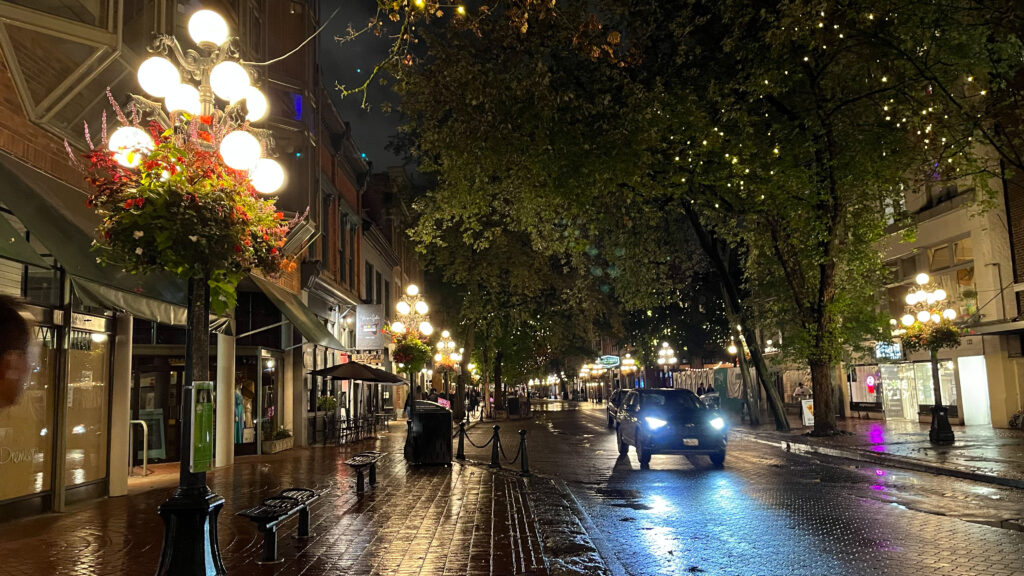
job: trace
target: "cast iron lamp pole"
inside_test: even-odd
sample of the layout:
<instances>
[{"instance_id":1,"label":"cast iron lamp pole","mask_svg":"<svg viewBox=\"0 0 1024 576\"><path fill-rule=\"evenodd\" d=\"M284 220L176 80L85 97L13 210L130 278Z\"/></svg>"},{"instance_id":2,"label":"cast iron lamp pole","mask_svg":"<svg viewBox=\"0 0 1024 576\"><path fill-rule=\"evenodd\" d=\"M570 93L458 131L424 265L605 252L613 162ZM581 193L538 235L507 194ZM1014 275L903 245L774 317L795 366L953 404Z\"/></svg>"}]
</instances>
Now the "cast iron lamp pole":
<instances>
[{"instance_id":1,"label":"cast iron lamp pole","mask_svg":"<svg viewBox=\"0 0 1024 576\"><path fill-rule=\"evenodd\" d=\"M675 355L675 351L671 348L667 342L662 342L661 348L658 351L658 356L657 363L662 369L662 388L666 387L666 374L670 374L672 366L677 363L677 359Z\"/></svg>"},{"instance_id":2,"label":"cast iron lamp pole","mask_svg":"<svg viewBox=\"0 0 1024 576\"><path fill-rule=\"evenodd\" d=\"M390 325L393 333L402 334L430 336L434 329L428 319L429 305L422 299L418 285L410 284L406 287L405 294L395 305L398 319ZM413 424L416 411L415 384L414 374L409 372L409 389L408 393L409 405L408 430L406 444L407 448L406 455L415 454L415 445L413 441L415 434L415 428Z\"/></svg>"},{"instance_id":3,"label":"cast iron lamp pole","mask_svg":"<svg viewBox=\"0 0 1024 576\"><path fill-rule=\"evenodd\" d=\"M917 326L930 329L933 325L937 326L943 319L951 321L956 318L956 311L944 305L947 295L944 290L931 282L928 274L920 273L914 278L917 286L906 295L907 313L902 316L899 323L906 328ZM932 408L932 418L928 437L932 443L951 443L955 441L955 435L951 427L948 416L948 408L943 405L939 375L938 354L939 346L928 346L929 352L934 400ZM897 328L892 332L897 336L906 331ZM892 326L897 327L896 320L891 320Z\"/></svg>"}]
</instances>

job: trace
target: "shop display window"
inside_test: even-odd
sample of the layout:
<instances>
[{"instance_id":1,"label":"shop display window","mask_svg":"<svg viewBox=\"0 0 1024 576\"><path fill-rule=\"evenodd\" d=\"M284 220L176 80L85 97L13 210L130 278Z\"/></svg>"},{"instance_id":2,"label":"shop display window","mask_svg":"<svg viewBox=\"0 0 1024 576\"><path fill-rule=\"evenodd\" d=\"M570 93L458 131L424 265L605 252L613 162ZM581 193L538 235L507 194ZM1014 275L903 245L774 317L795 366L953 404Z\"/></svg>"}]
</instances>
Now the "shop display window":
<instances>
[{"instance_id":1,"label":"shop display window","mask_svg":"<svg viewBox=\"0 0 1024 576\"><path fill-rule=\"evenodd\" d=\"M914 371L916 379L919 405L934 405L935 401L932 379L931 366L930 362L919 362L914 364ZM939 366L939 377L943 405L957 405L953 361L940 361Z\"/></svg>"},{"instance_id":2,"label":"shop display window","mask_svg":"<svg viewBox=\"0 0 1024 576\"><path fill-rule=\"evenodd\" d=\"M56 372L56 353L55 330L50 327L37 326L34 330L35 344L33 351L34 359L28 380L17 404L0 412L0 501L51 490L50 474L53 440L52 435L54 411L54 379Z\"/></svg>"},{"instance_id":3,"label":"shop display window","mask_svg":"<svg viewBox=\"0 0 1024 576\"><path fill-rule=\"evenodd\" d=\"M67 446L65 484L70 487L106 478L108 435L108 417L110 386L110 343L108 334L72 330L69 360L67 411L67 425L64 432Z\"/></svg>"},{"instance_id":4,"label":"shop display window","mask_svg":"<svg viewBox=\"0 0 1024 576\"><path fill-rule=\"evenodd\" d=\"M869 365L865 366L856 366L854 370L854 379L850 382L851 401L857 403L873 403L880 402L881 384L881 374L878 365Z\"/></svg>"}]
</instances>

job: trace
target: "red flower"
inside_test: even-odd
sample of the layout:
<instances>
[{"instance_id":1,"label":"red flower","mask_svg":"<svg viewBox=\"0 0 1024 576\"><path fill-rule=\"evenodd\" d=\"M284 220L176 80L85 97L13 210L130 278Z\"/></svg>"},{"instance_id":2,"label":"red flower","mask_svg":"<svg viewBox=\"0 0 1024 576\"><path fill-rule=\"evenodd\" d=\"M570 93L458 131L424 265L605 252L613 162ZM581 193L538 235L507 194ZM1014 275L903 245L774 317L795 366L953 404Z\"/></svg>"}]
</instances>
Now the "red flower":
<instances>
[{"instance_id":1,"label":"red flower","mask_svg":"<svg viewBox=\"0 0 1024 576\"><path fill-rule=\"evenodd\" d=\"M132 208L134 203L133 199L128 199L125 203L123 207L127 210Z\"/></svg>"},{"instance_id":2,"label":"red flower","mask_svg":"<svg viewBox=\"0 0 1024 576\"><path fill-rule=\"evenodd\" d=\"M142 207L144 203L144 198L140 197L135 200L135 206L138 207Z\"/></svg>"},{"instance_id":3,"label":"red flower","mask_svg":"<svg viewBox=\"0 0 1024 576\"><path fill-rule=\"evenodd\" d=\"M265 241L269 241L269 236L266 234L263 235L263 240Z\"/></svg>"},{"instance_id":4,"label":"red flower","mask_svg":"<svg viewBox=\"0 0 1024 576\"><path fill-rule=\"evenodd\" d=\"M251 241L247 238L243 240L246 246L251 246Z\"/></svg>"},{"instance_id":5,"label":"red flower","mask_svg":"<svg viewBox=\"0 0 1024 576\"><path fill-rule=\"evenodd\" d=\"M242 249L238 244L234 245L234 249L236 253L240 253L242 250Z\"/></svg>"},{"instance_id":6,"label":"red flower","mask_svg":"<svg viewBox=\"0 0 1024 576\"><path fill-rule=\"evenodd\" d=\"M199 137L207 142L213 143L212 142L212 135L208 132L199 132L198 135Z\"/></svg>"},{"instance_id":7,"label":"red flower","mask_svg":"<svg viewBox=\"0 0 1024 576\"><path fill-rule=\"evenodd\" d=\"M213 120L212 116L201 116L203 115L199 116L199 120L204 124L208 125L212 124L212 120Z\"/></svg>"},{"instance_id":8,"label":"red flower","mask_svg":"<svg viewBox=\"0 0 1024 576\"><path fill-rule=\"evenodd\" d=\"M271 254L277 254L278 252L276 248L271 248Z\"/></svg>"},{"instance_id":9,"label":"red flower","mask_svg":"<svg viewBox=\"0 0 1024 576\"><path fill-rule=\"evenodd\" d=\"M283 216L283 212L276 212L275 215L275 219L283 219L284 215Z\"/></svg>"}]
</instances>

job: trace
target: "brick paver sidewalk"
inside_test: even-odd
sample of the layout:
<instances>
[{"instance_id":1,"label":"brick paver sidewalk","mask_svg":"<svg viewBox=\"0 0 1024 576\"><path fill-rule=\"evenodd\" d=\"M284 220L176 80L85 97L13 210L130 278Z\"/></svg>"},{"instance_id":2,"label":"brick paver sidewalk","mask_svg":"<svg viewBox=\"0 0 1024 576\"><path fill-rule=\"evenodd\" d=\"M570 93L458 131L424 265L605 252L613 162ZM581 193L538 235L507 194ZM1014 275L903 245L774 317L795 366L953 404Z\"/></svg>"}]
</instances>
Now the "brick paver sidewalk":
<instances>
[{"instance_id":1,"label":"brick paver sidewalk","mask_svg":"<svg viewBox=\"0 0 1024 576\"><path fill-rule=\"evenodd\" d=\"M338 447L296 449L264 458L253 458L208 475L211 488L227 500L219 522L221 549L229 573L255 575L288 574L402 575L407 574L440 575L455 574L490 575L547 574L527 485L515 475L457 463L449 467L408 467L401 455L404 425L397 422L383 439ZM131 496L91 502L60 515L50 515L0 524L0 575L55 574L95 575L116 574L153 574L157 565L163 526L155 510L168 494L168 489L158 489ZM312 508L312 537L305 542L294 539L294 520L279 532L279 564L259 565L262 537L253 523L234 514L291 485L326 489L326 496ZM373 448L389 453L378 466L378 484L361 496L355 493L354 476L343 461L354 453Z\"/></svg>"}]
</instances>

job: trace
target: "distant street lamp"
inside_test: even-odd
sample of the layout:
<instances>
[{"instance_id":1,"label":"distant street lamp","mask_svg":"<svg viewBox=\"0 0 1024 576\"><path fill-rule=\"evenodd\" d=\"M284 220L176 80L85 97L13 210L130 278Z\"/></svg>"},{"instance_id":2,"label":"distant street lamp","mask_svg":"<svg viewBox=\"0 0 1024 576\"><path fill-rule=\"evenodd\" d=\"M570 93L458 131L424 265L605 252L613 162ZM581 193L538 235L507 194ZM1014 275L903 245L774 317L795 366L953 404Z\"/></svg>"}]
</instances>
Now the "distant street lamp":
<instances>
[{"instance_id":1,"label":"distant street lamp","mask_svg":"<svg viewBox=\"0 0 1024 576\"><path fill-rule=\"evenodd\" d=\"M667 342L662 342L661 348L658 351L657 364L663 368L662 375L662 387L667 387L666 382L669 378L673 367L678 361L674 351Z\"/></svg>"},{"instance_id":2,"label":"distant street lamp","mask_svg":"<svg viewBox=\"0 0 1024 576\"><path fill-rule=\"evenodd\" d=\"M449 374L457 372L459 363L462 359L462 349L456 350L457 345L451 337L449 330L445 330L441 332L441 337L436 346L438 351L434 356L435 368L442 372L445 396L451 403L450 390L450 383Z\"/></svg>"},{"instance_id":3,"label":"distant street lamp","mask_svg":"<svg viewBox=\"0 0 1024 576\"><path fill-rule=\"evenodd\" d=\"M631 376L636 373L637 367L635 359L631 357L631 354L627 353L622 361L620 371L623 376L623 380L627 383L629 388L633 387L631 380Z\"/></svg>"},{"instance_id":4,"label":"distant street lamp","mask_svg":"<svg viewBox=\"0 0 1024 576\"><path fill-rule=\"evenodd\" d=\"M938 350L959 345L960 331L953 323L957 316L956 310L944 304L947 299L946 291L932 283L930 277L924 273L919 273L915 279L916 284L905 297L906 311L898 323L895 319L890 320L894 337L899 337L906 351L928 350L930 355L931 373L934 399L929 437L932 443L951 443L955 441L955 436L948 419L948 409L943 405L939 375Z\"/></svg>"}]
</instances>

